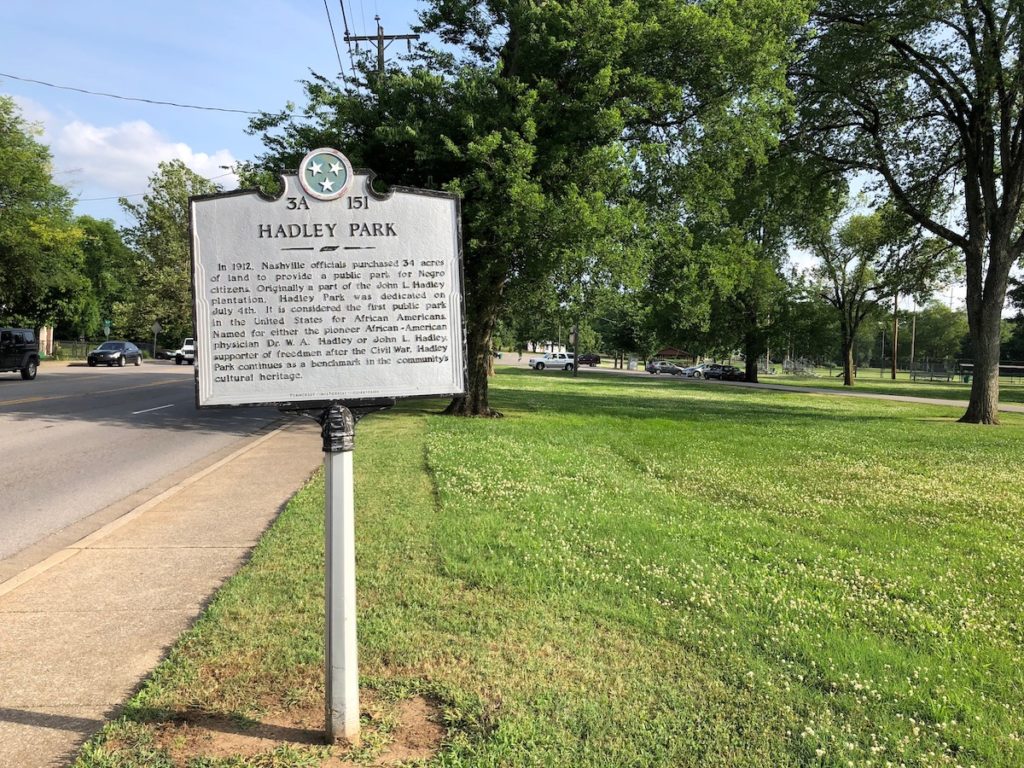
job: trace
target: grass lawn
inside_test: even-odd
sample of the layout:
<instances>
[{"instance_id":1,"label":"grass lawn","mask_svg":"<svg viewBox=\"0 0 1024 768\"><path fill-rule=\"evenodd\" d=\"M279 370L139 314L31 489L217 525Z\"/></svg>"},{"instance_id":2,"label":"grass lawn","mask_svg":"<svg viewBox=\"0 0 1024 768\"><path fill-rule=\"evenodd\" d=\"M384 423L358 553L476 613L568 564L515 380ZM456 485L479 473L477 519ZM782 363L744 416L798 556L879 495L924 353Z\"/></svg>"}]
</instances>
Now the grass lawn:
<instances>
[{"instance_id":1,"label":"grass lawn","mask_svg":"<svg viewBox=\"0 0 1024 768\"><path fill-rule=\"evenodd\" d=\"M950 382L942 381L912 380L906 372L899 372L897 380L892 380L888 371L880 377L877 369L861 368L852 391L902 395L915 397L949 399L967 401L970 396L971 385L957 379ZM843 386L842 378L834 376L835 372L841 373L841 369L835 369L832 376L827 375L827 369L823 369L820 376L801 376L785 374L760 377L760 383L823 388L850 389ZM1008 404L1024 404L1024 383L1019 379L1001 379L1000 384L1000 402Z\"/></svg>"},{"instance_id":2,"label":"grass lawn","mask_svg":"<svg viewBox=\"0 0 1024 768\"><path fill-rule=\"evenodd\" d=\"M1024 766L1024 522L1020 468L1024 465L1024 416L1006 414L997 429L957 424L961 409L722 387L684 386L673 380L504 370L492 382L492 402L507 414L502 420L464 420L432 415L438 404L410 404L360 423L355 453L361 656L366 742L347 758L372 765L392 740L401 703L420 696L437 707L446 733L430 766ZM338 766L343 753L285 737L322 728L322 481L300 493L258 547L250 564L229 584L118 719L83 750L76 766ZM208 753L189 727L214 723L215 730L239 733L281 722L307 725L280 729L280 742L259 754Z\"/></svg>"}]
</instances>

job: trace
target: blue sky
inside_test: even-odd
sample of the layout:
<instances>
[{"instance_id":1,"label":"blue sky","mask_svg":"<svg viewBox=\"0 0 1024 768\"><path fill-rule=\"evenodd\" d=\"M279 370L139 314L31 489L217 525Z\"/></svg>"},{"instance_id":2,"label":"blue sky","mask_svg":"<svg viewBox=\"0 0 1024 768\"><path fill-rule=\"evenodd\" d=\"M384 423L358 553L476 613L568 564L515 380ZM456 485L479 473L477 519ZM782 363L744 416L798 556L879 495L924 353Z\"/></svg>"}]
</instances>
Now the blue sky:
<instances>
[{"instance_id":1,"label":"blue sky","mask_svg":"<svg viewBox=\"0 0 1024 768\"><path fill-rule=\"evenodd\" d=\"M14 97L25 118L40 125L54 158L55 180L67 187L78 200L75 212L127 223L115 197L142 194L159 161L178 158L199 173L231 189L237 181L222 167L253 156L262 149L258 138L245 135L248 114L177 108L78 93L14 79L24 78L80 89L183 104L253 111L282 109L287 102L303 103L300 81L312 70L329 77L338 75L338 60L328 21L328 8L345 68L351 66L343 38L342 1L346 9L351 34L375 34L377 13L387 34L407 34L415 23L419 0L326 0L287 0L178 0L174 2L111 0L4 0L0 10L0 93ZM389 57L405 52L405 43L395 42L388 51Z\"/></svg>"}]
</instances>

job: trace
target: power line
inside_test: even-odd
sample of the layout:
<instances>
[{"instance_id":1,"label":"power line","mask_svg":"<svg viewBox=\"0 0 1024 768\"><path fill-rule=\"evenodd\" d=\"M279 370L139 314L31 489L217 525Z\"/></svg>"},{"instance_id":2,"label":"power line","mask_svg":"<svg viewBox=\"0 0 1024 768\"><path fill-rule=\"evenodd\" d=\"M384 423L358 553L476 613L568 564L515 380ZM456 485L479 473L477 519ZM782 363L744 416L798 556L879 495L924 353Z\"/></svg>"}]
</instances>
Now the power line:
<instances>
[{"instance_id":1,"label":"power line","mask_svg":"<svg viewBox=\"0 0 1024 768\"><path fill-rule=\"evenodd\" d=\"M341 8L343 19L345 40L347 44L353 83L358 83L354 61L352 44L349 39L350 31L348 23L348 14L346 13L345 0L339 0L339 4Z\"/></svg>"},{"instance_id":2,"label":"power line","mask_svg":"<svg viewBox=\"0 0 1024 768\"><path fill-rule=\"evenodd\" d=\"M82 198L75 198L76 202L88 202L101 201L118 200L124 198L130 198L144 196L149 193L145 192L140 193L119 195L108 197ZM228 172L212 177L204 177L207 181L211 181L233 175L233 172Z\"/></svg>"},{"instance_id":3,"label":"power line","mask_svg":"<svg viewBox=\"0 0 1024 768\"><path fill-rule=\"evenodd\" d=\"M376 22L376 34L359 36L345 35L345 42L357 41L367 41L375 44L377 49L377 71L379 75L383 75L384 71L384 52L388 44L396 40L407 40L411 46L411 40L419 40L420 34L385 35L383 28L380 23L380 15L374 17Z\"/></svg>"},{"instance_id":4,"label":"power line","mask_svg":"<svg viewBox=\"0 0 1024 768\"><path fill-rule=\"evenodd\" d=\"M325 11L327 15L330 31L336 54L339 67L339 74L343 76L343 67L339 50L331 16L328 5L327 0L324 0Z\"/></svg>"},{"instance_id":5,"label":"power line","mask_svg":"<svg viewBox=\"0 0 1024 768\"><path fill-rule=\"evenodd\" d=\"M143 196L148 193L135 193L133 194L129 194L106 197L84 198L75 198L76 203L83 202L105 201L131 198Z\"/></svg>"},{"instance_id":6,"label":"power line","mask_svg":"<svg viewBox=\"0 0 1024 768\"><path fill-rule=\"evenodd\" d=\"M89 95L107 97L127 101L141 102L149 104L191 109L252 115L257 115L262 113L254 111L216 107L185 104L167 101L125 96L111 93L94 91L86 89L56 84L35 79L16 76L8 73L0 72L0 76L24 82L36 84L52 88L77 92Z\"/></svg>"}]
</instances>

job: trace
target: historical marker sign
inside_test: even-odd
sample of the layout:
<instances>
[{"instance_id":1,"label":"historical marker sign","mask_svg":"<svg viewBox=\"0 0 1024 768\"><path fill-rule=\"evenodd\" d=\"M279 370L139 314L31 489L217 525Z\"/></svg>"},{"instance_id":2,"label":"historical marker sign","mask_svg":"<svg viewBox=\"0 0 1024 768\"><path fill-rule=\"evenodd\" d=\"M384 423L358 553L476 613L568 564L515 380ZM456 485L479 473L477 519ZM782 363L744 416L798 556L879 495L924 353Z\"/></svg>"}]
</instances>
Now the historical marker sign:
<instances>
[{"instance_id":1,"label":"historical marker sign","mask_svg":"<svg viewBox=\"0 0 1024 768\"><path fill-rule=\"evenodd\" d=\"M466 392L459 207L455 196L402 188L380 197L371 190L369 173L357 173L338 150L323 148L308 153L296 174L284 175L284 193L273 201L252 190L190 199L196 331L197 406L289 405L321 409L325 458L325 588L326 604L325 675L326 732L329 742L341 737L357 744L359 733L352 452L357 415L404 397L456 395Z\"/></svg>"},{"instance_id":2,"label":"historical marker sign","mask_svg":"<svg viewBox=\"0 0 1024 768\"><path fill-rule=\"evenodd\" d=\"M396 187L386 198L372 193L369 173L354 172L341 152L320 148L306 156L299 173L284 176L285 191L273 201L252 190L191 198L191 214L196 331L197 405L208 406L353 402L367 399L454 395L465 392L465 371L459 207L455 196Z\"/></svg>"}]
</instances>

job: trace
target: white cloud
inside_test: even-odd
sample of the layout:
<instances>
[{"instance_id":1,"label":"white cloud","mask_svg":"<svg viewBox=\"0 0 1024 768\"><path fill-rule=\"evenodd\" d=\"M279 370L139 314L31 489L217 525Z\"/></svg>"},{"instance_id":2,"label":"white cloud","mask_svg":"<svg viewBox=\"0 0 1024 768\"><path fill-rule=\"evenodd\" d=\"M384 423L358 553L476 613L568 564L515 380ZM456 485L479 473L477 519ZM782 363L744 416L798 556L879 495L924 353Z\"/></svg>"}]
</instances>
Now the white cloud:
<instances>
[{"instance_id":1,"label":"white cloud","mask_svg":"<svg viewBox=\"0 0 1024 768\"><path fill-rule=\"evenodd\" d=\"M227 190L237 186L237 178L223 167L234 164L235 159L229 150L220 150L212 154L196 151L184 143L170 141L145 121L131 121L112 126L98 126L76 120L56 128L50 124L51 149L60 167L76 170L67 186L81 188L84 198L99 194L132 195L147 191L149 177L155 173L159 162L179 159L195 172L215 181Z\"/></svg>"},{"instance_id":2,"label":"white cloud","mask_svg":"<svg viewBox=\"0 0 1024 768\"><path fill-rule=\"evenodd\" d=\"M52 114L44 107L34 100L18 95L14 95L13 99L24 120L29 124L38 125L44 129L44 140L46 127L54 121Z\"/></svg>"}]
</instances>

